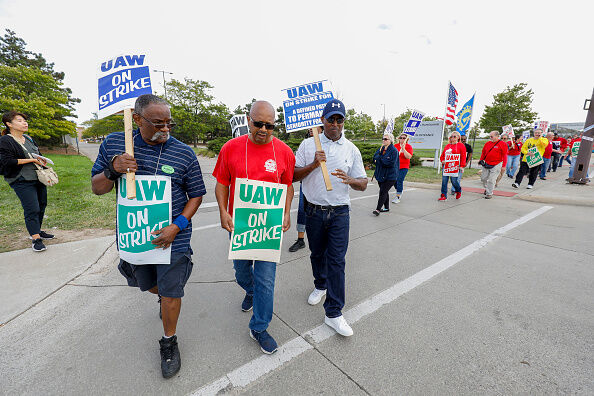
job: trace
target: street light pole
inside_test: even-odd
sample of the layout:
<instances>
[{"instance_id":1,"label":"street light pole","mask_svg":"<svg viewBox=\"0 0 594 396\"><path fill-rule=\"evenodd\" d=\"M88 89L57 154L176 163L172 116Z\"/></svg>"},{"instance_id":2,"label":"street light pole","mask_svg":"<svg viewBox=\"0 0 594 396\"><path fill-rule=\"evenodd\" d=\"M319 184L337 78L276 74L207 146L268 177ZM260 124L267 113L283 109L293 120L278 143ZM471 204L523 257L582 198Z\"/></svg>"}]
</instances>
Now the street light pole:
<instances>
[{"instance_id":1,"label":"street light pole","mask_svg":"<svg viewBox=\"0 0 594 396\"><path fill-rule=\"evenodd\" d=\"M152 70L155 72L162 73L163 78L164 94L166 100L167 98L166 81L165 75L166 73L172 75L173 73L162 70Z\"/></svg>"},{"instance_id":2,"label":"street light pole","mask_svg":"<svg viewBox=\"0 0 594 396\"><path fill-rule=\"evenodd\" d=\"M385 122L386 117L385 119L385 104L381 104L383 107L383 119Z\"/></svg>"}]
</instances>

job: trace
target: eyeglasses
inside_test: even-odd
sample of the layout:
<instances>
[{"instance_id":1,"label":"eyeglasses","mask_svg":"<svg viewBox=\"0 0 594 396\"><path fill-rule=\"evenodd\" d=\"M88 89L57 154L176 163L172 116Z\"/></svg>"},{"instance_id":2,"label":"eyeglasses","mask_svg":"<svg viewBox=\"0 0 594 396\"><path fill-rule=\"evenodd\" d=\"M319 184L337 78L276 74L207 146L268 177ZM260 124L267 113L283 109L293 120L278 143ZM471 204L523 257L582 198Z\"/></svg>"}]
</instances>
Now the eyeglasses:
<instances>
[{"instance_id":1,"label":"eyeglasses","mask_svg":"<svg viewBox=\"0 0 594 396\"><path fill-rule=\"evenodd\" d=\"M326 119L326 121L330 124L334 124L335 122L338 124L343 124L345 119L344 117L334 116L329 119Z\"/></svg>"},{"instance_id":2,"label":"eyeglasses","mask_svg":"<svg viewBox=\"0 0 594 396\"><path fill-rule=\"evenodd\" d=\"M173 129L177 125L175 122L171 121L168 123L162 123L156 124L151 121L142 115L138 113L135 113L145 120L155 128L155 129L160 130L166 127L167 125L168 129Z\"/></svg>"},{"instance_id":3,"label":"eyeglasses","mask_svg":"<svg viewBox=\"0 0 594 396\"><path fill-rule=\"evenodd\" d=\"M383 141L391 140L389 138L382 138Z\"/></svg>"},{"instance_id":4,"label":"eyeglasses","mask_svg":"<svg viewBox=\"0 0 594 396\"><path fill-rule=\"evenodd\" d=\"M252 122L256 128L260 129L265 126L266 129L269 130L274 130L275 126L274 124L271 124L260 121L253 121L252 119Z\"/></svg>"},{"instance_id":5,"label":"eyeglasses","mask_svg":"<svg viewBox=\"0 0 594 396\"><path fill-rule=\"evenodd\" d=\"M406 137L405 136L401 136L397 139L406 139Z\"/></svg>"}]
</instances>

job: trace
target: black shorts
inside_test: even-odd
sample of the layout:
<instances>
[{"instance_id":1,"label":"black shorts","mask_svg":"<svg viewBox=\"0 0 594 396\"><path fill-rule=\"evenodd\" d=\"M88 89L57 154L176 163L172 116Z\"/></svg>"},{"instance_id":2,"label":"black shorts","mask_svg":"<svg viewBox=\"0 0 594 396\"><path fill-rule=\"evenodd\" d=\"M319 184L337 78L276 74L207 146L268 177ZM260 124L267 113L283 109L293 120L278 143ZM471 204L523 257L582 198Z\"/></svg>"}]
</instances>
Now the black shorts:
<instances>
[{"instance_id":1,"label":"black shorts","mask_svg":"<svg viewBox=\"0 0 594 396\"><path fill-rule=\"evenodd\" d=\"M155 264L137 265L131 264L121 259L118 268L121 273L127 280L129 286L135 287L139 287L141 291L146 291L158 285L159 295L172 298L180 298L184 296L184 287L191 274L193 266L191 258L192 250L189 249L185 252L171 252L171 264Z\"/></svg>"}]
</instances>

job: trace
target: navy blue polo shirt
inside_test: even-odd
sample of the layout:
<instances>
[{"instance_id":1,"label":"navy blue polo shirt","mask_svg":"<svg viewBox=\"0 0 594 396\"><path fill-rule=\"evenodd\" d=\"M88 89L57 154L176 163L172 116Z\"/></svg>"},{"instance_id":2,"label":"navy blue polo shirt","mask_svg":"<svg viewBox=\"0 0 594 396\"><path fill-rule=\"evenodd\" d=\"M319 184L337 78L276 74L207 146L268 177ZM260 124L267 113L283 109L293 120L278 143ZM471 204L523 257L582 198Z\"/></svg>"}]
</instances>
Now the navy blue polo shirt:
<instances>
[{"instance_id":1,"label":"navy blue polo shirt","mask_svg":"<svg viewBox=\"0 0 594 396\"><path fill-rule=\"evenodd\" d=\"M137 175L158 175L171 177L172 183L172 221L181 214L189 198L204 196L206 192L199 163L194 152L189 146L170 136L165 143L152 146L146 143L142 138L138 129L133 131L134 155L138 166ZM100 147L98 156L92 168L92 176L103 172L108 166L109 162L114 155L125 152L125 132L117 132L109 135L103 142ZM191 219L188 227L178 233L172 244L172 251L183 252L189 250L192 231ZM162 171L163 165L171 166L175 171L170 174Z\"/></svg>"}]
</instances>

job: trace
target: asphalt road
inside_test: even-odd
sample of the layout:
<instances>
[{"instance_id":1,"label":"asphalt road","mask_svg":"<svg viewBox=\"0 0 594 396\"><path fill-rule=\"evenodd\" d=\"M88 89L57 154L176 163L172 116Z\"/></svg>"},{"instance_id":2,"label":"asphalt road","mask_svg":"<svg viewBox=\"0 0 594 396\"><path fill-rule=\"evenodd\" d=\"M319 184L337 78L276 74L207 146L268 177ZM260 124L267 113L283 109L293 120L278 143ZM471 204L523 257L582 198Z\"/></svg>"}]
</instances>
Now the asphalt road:
<instances>
[{"instance_id":1,"label":"asphalt road","mask_svg":"<svg viewBox=\"0 0 594 396\"><path fill-rule=\"evenodd\" d=\"M217 208L207 205L198 212L193 238L194 270L186 289L178 331L182 361L181 373L169 380L161 379L158 343L162 330L155 296L128 287L114 265L115 254L107 254L94 267L0 329L0 389L2 394L197 394L220 391L253 394L519 394L594 394L594 247L591 230L594 208L541 204L500 197L487 201L477 194L467 193L458 201L437 202L437 191L420 189L405 192L404 199L387 214L372 216L378 187L372 184L366 192L353 192L349 253L347 257L347 303L344 314L353 321L354 336L345 338L331 334L323 324L323 307L307 305L306 299L313 286L307 248L291 254L287 250L297 236L294 227L285 235L282 260L277 269L274 317L269 330L281 346L276 355L264 356L248 334L249 315L240 311L243 290L235 283L232 265L226 258L229 237L218 225ZM204 202L215 201L209 193Z\"/></svg>"}]
</instances>

